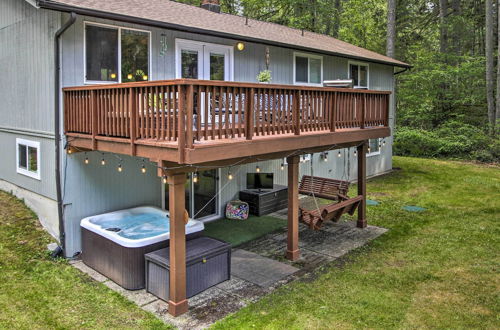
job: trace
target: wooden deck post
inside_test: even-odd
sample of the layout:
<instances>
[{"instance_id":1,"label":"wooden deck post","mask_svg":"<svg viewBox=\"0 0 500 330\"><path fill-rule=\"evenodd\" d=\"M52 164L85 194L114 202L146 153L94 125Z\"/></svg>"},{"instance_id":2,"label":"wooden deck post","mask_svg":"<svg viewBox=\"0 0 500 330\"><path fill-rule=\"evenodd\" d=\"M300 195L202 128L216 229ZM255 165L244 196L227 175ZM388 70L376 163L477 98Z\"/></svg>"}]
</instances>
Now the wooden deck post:
<instances>
[{"instance_id":1,"label":"wooden deck post","mask_svg":"<svg viewBox=\"0 0 500 330\"><path fill-rule=\"evenodd\" d=\"M367 146L367 142L365 141L357 147L358 161L358 178L357 182L358 190L358 195L362 195L363 198L358 208L358 213L357 228L364 228L367 226L366 213L366 162Z\"/></svg>"},{"instance_id":2,"label":"wooden deck post","mask_svg":"<svg viewBox=\"0 0 500 330\"><path fill-rule=\"evenodd\" d=\"M185 193L186 173L177 173L168 176L169 193L170 231L170 276L169 291L168 312L174 316L178 316L188 311L188 302L186 298L186 251L185 228L184 218L185 206Z\"/></svg>"},{"instance_id":3,"label":"wooden deck post","mask_svg":"<svg viewBox=\"0 0 500 330\"><path fill-rule=\"evenodd\" d=\"M298 167L299 161L299 156L292 156L287 158L288 168L288 234L286 256L287 259L294 261L298 259L300 255L298 244L299 238L299 228L298 213L299 209L298 192L298 179L299 171Z\"/></svg>"}]
</instances>

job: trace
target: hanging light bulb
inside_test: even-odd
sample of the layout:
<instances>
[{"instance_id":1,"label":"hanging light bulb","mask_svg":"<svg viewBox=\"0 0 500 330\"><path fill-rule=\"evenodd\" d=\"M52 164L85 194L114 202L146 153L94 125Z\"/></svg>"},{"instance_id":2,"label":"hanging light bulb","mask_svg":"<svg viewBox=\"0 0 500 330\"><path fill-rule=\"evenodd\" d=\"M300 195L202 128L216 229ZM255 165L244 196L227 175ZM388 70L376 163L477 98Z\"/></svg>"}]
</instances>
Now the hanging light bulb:
<instances>
[{"instance_id":1,"label":"hanging light bulb","mask_svg":"<svg viewBox=\"0 0 500 330\"><path fill-rule=\"evenodd\" d=\"M84 161L84 162L87 166L89 164L89 160L87 156Z\"/></svg>"},{"instance_id":2,"label":"hanging light bulb","mask_svg":"<svg viewBox=\"0 0 500 330\"><path fill-rule=\"evenodd\" d=\"M283 163L281 163L280 169L283 171L285 167Z\"/></svg>"},{"instance_id":3,"label":"hanging light bulb","mask_svg":"<svg viewBox=\"0 0 500 330\"><path fill-rule=\"evenodd\" d=\"M233 176L231 172L229 172L228 175L228 180L233 180Z\"/></svg>"},{"instance_id":4,"label":"hanging light bulb","mask_svg":"<svg viewBox=\"0 0 500 330\"><path fill-rule=\"evenodd\" d=\"M259 173L260 173L260 168L257 164L256 168L256 172Z\"/></svg>"},{"instance_id":5,"label":"hanging light bulb","mask_svg":"<svg viewBox=\"0 0 500 330\"><path fill-rule=\"evenodd\" d=\"M339 149L337 157L338 155L339 159L341 157L341 153Z\"/></svg>"},{"instance_id":6,"label":"hanging light bulb","mask_svg":"<svg viewBox=\"0 0 500 330\"><path fill-rule=\"evenodd\" d=\"M326 151L323 155L323 159L326 163L328 160L328 154Z\"/></svg>"},{"instance_id":7,"label":"hanging light bulb","mask_svg":"<svg viewBox=\"0 0 500 330\"><path fill-rule=\"evenodd\" d=\"M196 183L198 182L198 174L196 171L193 175L193 182Z\"/></svg>"},{"instance_id":8,"label":"hanging light bulb","mask_svg":"<svg viewBox=\"0 0 500 330\"><path fill-rule=\"evenodd\" d=\"M122 166L123 165L119 164L117 170L119 171L117 172L122 172L123 170Z\"/></svg>"},{"instance_id":9,"label":"hanging light bulb","mask_svg":"<svg viewBox=\"0 0 500 330\"><path fill-rule=\"evenodd\" d=\"M164 184L168 183L167 182L167 176L164 175L162 178Z\"/></svg>"},{"instance_id":10,"label":"hanging light bulb","mask_svg":"<svg viewBox=\"0 0 500 330\"><path fill-rule=\"evenodd\" d=\"M101 163L102 166L106 165L106 162L104 158L102 158Z\"/></svg>"},{"instance_id":11,"label":"hanging light bulb","mask_svg":"<svg viewBox=\"0 0 500 330\"><path fill-rule=\"evenodd\" d=\"M145 165L142 165L141 170L142 173L145 174L147 170L146 169Z\"/></svg>"},{"instance_id":12,"label":"hanging light bulb","mask_svg":"<svg viewBox=\"0 0 500 330\"><path fill-rule=\"evenodd\" d=\"M72 153L72 149L70 148L68 148L67 153L70 154Z\"/></svg>"},{"instance_id":13,"label":"hanging light bulb","mask_svg":"<svg viewBox=\"0 0 500 330\"><path fill-rule=\"evenodd\" d=\"M354 150L354 155L356 158L357 154L357 150Z\"/></svg>"}]
</instances>

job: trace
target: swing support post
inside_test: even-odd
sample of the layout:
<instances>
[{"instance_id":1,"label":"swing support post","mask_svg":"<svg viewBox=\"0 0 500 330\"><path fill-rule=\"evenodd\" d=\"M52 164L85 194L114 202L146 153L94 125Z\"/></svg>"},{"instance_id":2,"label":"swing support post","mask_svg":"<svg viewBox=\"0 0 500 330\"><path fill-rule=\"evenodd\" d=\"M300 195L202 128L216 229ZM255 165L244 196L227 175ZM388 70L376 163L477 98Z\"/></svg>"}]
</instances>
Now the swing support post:
<instances>
[{"instance_id":1,"label":"swing support post","mask_svg":"<svg viewBox=\"0 0 500 330\"><path fill-rule=\"evenodd\" d=\"M295 261L299 258L300 254L298 243L299 237L299 217L298 182L299 168L298 170L299 156L292 156L287 158L288 168L288 218L287 243L286 258L292 261Z\"/></svg>"},{"instance_id":2,"label":"swing support post","mask_svg":"<svg viewBox=\"0 0 500 330\"><path fill-rule=\"evenodd\" d=\"M358 195L362 195L362 199L357 212L358 217L357 222L357 228L364 228L367 226L366 213L366 163L367 145L367 141L365 141L357 147L358 161L358 181L357 179Z\"/></svg>"}]
</instances>

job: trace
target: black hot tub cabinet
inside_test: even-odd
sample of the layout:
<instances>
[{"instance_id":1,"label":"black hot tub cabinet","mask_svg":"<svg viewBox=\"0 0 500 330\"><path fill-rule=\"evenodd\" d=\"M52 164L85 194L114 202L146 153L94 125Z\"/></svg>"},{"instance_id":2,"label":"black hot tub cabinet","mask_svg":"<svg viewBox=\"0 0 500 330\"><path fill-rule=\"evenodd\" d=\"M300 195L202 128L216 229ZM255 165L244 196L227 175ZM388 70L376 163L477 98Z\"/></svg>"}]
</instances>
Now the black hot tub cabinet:
<instances>
[{"instance_id":1,"label":"black hot tub cabinet","mask_svg":"<svg viewBox=\"0 0 500 330\"><path fill-rule=\"evenodd\" d=\"M186 294L188 298L193 296L213 286L230 279L230 270L231 244L207 237L201 237L186 242ZM169 252L169 248L164 248L145 255L146 268L146 290L151 293L160 298L167 301L169 297L169 271L170 267Z\"/></svg>"}]
</instances>

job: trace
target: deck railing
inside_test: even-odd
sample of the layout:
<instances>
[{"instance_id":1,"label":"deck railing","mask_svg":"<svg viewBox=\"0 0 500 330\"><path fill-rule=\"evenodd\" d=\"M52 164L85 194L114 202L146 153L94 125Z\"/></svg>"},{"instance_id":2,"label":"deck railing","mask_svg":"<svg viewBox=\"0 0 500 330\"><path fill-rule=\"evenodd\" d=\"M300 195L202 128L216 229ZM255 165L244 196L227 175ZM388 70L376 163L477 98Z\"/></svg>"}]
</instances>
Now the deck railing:
<instances>
[{"instance_id":1,"label":"deck railing","mask_svg":"<svg viewBox=\"0 0 500 330\"><path fill-rule=\"evenodd\" d=\"M245 138L250 140L257 136L267 136L289 134L299 135L306 132L321 131L334 131L342 129L388 126L389 104L389 91L383 91L280 85L180 79L176 80L64 88L64 106L65 132L96 137L124 138L133 141L143 139L162 141L178 141L180 146L191 148L199 141L235 138Z\"/></svg>"}]
</instances>

